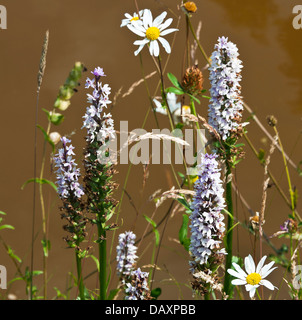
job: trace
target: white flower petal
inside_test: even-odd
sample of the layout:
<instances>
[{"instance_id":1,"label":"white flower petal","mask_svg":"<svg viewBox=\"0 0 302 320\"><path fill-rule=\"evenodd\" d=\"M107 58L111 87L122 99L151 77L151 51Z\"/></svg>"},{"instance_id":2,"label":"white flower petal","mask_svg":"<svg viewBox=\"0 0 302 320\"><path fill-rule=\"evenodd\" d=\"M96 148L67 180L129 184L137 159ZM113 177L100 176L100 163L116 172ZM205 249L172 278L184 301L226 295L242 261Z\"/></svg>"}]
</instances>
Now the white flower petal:
<instances>
[{"instance_id":1,"label":"white flower petal","mask_svg":"<svg viewBox=\"0 0 302 320\"><path fill-rule=\"evenodd\" d=\"M233 276L239 279L244 280L247 278L245 277L241 274L232 269L228 269L227 272Z\"/></svg>"},{"instance_id":2,"label":"white flower petal","mask_svg":"<svg viewBox=\"0 0 302 320\"><path fill-rule=\"evenodd\" d=\"M234 262L232 264L237 272L240 274L241 274L241 276L246 278L247 276L247 275L244 271L239 265Z\"/></svg>"},{"instance_id":3,"label":"white flower petal","mask_svg":"<svg viewBox=\"0 0 302 320\"><path fill-rule=\"evenodd\" d=\"M154 51L154 41L150 41L149 51L151 56L153 55Z\"/></svg>"},{"instance_id":4,"label":"white flower petal","mask_svg":"<svg viewBox=\"0 0 302 320\"><path fill-rule=\"evenodd\" d=\"M254 273L255 271L255 264L251 255L249 253L249 256L245 258L244 263L245 265L245 269L248 274Z\"/></svg>"},{"instance_id":5,"label":"white flower petal","mask_svg":"<svg viewBox=\"0 0 302 320\"><path fill-rule=\"evenodd\" d=\"M149 40L147 39L143 39L141 40L137 40L132 44L137 45L143 45L149 42Z\"/></svg>"},{"instance_id":6,"label":"white flower petal","mask_svg":"<svg viewBox=\"0 0 302 320\"><path fill-rule=\"evenodd\" d=\"M159 56L159 45L157 40L153 40L155 41L151 41L154 43L153 48L154 52L154 56L157 57Z\"/></svg>"},{"instance_id":7,"label":"white flower petal","mask_svg":"<svg viewBox=\"0 0 302 320\"><path fill-rule=\"evenodd\" d=\"M145 37L145 33L140 30L137 28L136 28L134 24L128 24L127 27L134 33L142 37Z\"/></svg>"},{"instance_id":8,"label":"white flower petal","mask_svg":"<svg viewBox=\"0 0 302 320\"><path fill-rule=\"evenodd\" d=\"M126 18L131 20L132 18L132 17L129 13L125 13L125 16Z\"/></svg>"},{"instance_id":9,"label":"white flower petal","mask_svg":"<svg viewBox=\"0 0 302 320\"><path fill-rule=\"evenodd\" d=\"M134 52L134 55L137 56L142 49L143 49L144 45L143 43L142 45L140 45L138 49Z\"/></svg>"},{"instance_id":10,"label":"white flower petal","mask_svg":"<svg viewBox=\"0 0 302 320\"><path fill-rule=\"evenodd\" d=\"M256 273L259 273L260 275L260 272L265 261L267 256L263 256L259 262L256 269Z\"/></svg>"},{"instance_id":11,"label":"white flower petal","mask_svg":"<svg viewBox=\"0 0 302 320\"><path fill-rule=\"evenodd\" d=\"M143 24L145 28L146 29L150 28L148 27L152 25L152 14L150 10L149 9L145 9L143 19Z\"/></svg>"},{"instance_id":12,"label":"white flower petal","mask_svg":"<svg viewBox=\"0 0 302 320\"><path fill-rule=\"evenodd\" d=\"M246 283L246 281L244 280L239 279L235 279L230 282L234 285L245 285Z\"/></svg>"},{"instance_id":13,"label":"white flower petal","mask_svg":"<svg viewBox=\"0 0 302 320\"><path fill-rule=\"evenodd\" d=\"M164 22L164 23L159 26L159 30L161 31L165 29L169 26L170 26L173 20L174 19L170 18L168 19Z\"/></svg>"},{"instance_id":14,"label":"white flower petal","mask_svg":"<svg viewBox=\"0 0 302 320\"><path fill-rule=\"evenodd\" d=\"M168 29L160 32L160 36L164 36L168 34L173 32L178 31L178 29L172 28L170 29Z\"/></svg>"},{"instance_id":15,"label":"white flower petal","mask_svg":"<svg viewBox=\"0 0 302 320\"><path fill-rule=\"evenodd\" d=\"M264 267L261 272L261 276L262 278L266 278L271 272L277 268L278 267L275 267L271 269L266 269L268 270L264 269L266 267Z\"/></svg>"},{"instance_id":16,"label":"white flower petal","mask_svg":"<svg viewBox=\"0 0 302 320\"><path fill-rule=\"evenodd\" d=\"M159 40L163 46L166 52L169 54L171 53L171 48L169 42L165 39L161 37L160 37L156 40Z\"/></svg>"},{"instance_id":17,"label":"white flower petal","mask_svg":"<svg viewBox=\"0 0 302 320\"><path fill-rule=\"evenodd\" d=\"M262 279L260 282L260 284L265 286L266 287L271 290L274 290L274 286L273 285L270 281Z\"/></svg>"},{"instance_id":18,"label":"white flower petal","mask_svg":"<svg viewBox=\"0 0 302 320\"><path fill-rule=\"evenodd\" d=\"M159 16L155 18L152 24L152 26L157 27L161 24L165 17L166 17L167 13L165 10L164 12L159 15Z\"/></svg>"}]
</instances>

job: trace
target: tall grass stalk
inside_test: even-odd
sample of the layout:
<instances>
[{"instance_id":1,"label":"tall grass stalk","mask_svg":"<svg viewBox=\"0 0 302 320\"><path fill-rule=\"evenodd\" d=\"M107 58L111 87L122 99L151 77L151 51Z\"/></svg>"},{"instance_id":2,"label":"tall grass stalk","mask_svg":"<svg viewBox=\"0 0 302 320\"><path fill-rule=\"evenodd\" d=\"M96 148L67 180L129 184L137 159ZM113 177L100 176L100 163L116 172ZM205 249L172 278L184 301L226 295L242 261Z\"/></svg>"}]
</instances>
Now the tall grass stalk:
<instances>
[{"instance_id":1,"label":"tall grass stalk","mask_svg":"<svg viewBox=\"0 0 302 320\"><path fill-rule=\"evenodd\" d=\"M38 120L39 100L41 87L45 71L46 65L46 60L48 48L49 38L49 32L47 29L44 39L40 61L38 74L37 81L37 86L36 109L35 120L34 143L34 156L33 173L33 177L36 178L37 166L37 130ZM33 280L34 258L34 251L35 229L35 224L36 206L35 201L36 203L36 184L34 181L33 188L33 203L32 226L32 238L31 259L30 272L31 272L29 296L30 300L32 300ZM44 283L44 299L46 299L47 285L46 260L44 256L43 261Z\"/></svg>"}]
</instances>

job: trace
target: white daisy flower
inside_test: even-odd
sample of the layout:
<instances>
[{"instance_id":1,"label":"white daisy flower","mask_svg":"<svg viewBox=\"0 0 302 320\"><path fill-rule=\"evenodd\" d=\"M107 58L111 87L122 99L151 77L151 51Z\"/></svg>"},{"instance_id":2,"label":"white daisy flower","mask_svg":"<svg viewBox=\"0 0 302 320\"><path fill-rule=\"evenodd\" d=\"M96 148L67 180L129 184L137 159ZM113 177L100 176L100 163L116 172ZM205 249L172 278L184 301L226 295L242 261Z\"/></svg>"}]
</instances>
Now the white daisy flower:
<instances>
[{"instance_id":1,"label":"white daisy flower","mask_svg":"<svg viewBox=\"0 0 302 320\"><path fill-rule=\"evenodd\" d=\"M163 21L167 14L165 11L153 20L152 14L149 9L145 9L143 15L142 20L133 21L131 24L127 24L127 26L131 31L144 39L135 41L134 44L140 47L133 53L136 55L141 51L146 44L149 44L149 49L150 55L159 56L159 46L158 41L161 43L167 53L171 53L171 48L167 40L162 37L179 29L174 28L166 29L172 23L173 19L171 18L167 19L163 24Z\"/></svg>"},{"instance_id":2,"label":"white daisy flower","mask_svg":"<svg viewBox=\"0 0 302 320\"><path fill-rule=\"evenodd\" d=\"M127 26L127 25L132 23L133 21L137 21L141 19L143 15L144 11L145 10L140 10L138 14L135 11L132 16L128 13L125 13L125 15L126 19L122 19L122 21L120 27L122 27Z\"/></svg>"},{"instance_id":3,"label":"white daisy flower","mask_svg":"<svg viewBox=\"0 0 302 320\"><path fill-rule=\"evenodd\" d=\"M267 256L263 256L256 267L253 259L251 255L250 255L244 259L245 268L246 272L242 270L242 268L238 264L234 263L232 264L236 270L230 269L227 270L228 273L237 278L231 281L232 285L245 285L246 289L249 293L250 298L254 297L257 288L261 285L266 287L271 290L274 290L275 286L269 281L264 279L277 267L271 268L275 261L273 261L264 266L263 265Z\"/></svg>"}]
</instances>

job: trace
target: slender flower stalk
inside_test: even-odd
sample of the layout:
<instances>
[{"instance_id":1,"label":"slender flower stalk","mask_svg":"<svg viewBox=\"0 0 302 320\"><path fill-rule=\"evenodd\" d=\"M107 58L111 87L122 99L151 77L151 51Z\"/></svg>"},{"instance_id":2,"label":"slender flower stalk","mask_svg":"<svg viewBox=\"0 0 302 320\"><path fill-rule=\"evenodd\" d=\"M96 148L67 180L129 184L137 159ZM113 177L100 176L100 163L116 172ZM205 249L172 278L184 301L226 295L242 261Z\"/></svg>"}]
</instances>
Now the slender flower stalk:
<instances>
[{"instance_id":1,"label":"slender flower stalk","mask_svg":"<svg viewBox=\"0 0 302 320\"><path fill-rule=\"evenodd\" d=\"M232 259L233 218L232 181L232 168L239 162L243 155L242 149L236 146L237 139L243 135L243 127L249 123L241 123L243 107L243 103L241 97L241 85L240 87L242 63L238 57L239 55L237 46L225 37L220 37L211 56L210 76L211 88L210 90L211 96L208 115L208 123L217 131L221 138L221 142L216 143L215 150L225 162L226 170L226 196L227 208L229 213L228 218L226 241L226 249L228 254L226 260L226 270L231 267ZM231 286L230 277L228 273L225 274L224 288L226 295L231 296Z\"/></svg>"},{"instance_id":2,"label":"slender flower stalk","mask_svg":"<svg viewBox=\"0 0 302 320\"><path fill-rule=\"evenodd\" d=\"M220 246L225 232L224 217L221 212L225 206L225 201L223 195L223 191L222 182L220 178L220 169L218 168L217 155L212 155L206 154L201 156L201 162L199 166L199 170L198 178L195 182L194 186L195 194L191 206L192 212L190 216L191 224L190 223L191 234L191 238L189 250L192 259L190 262L190 270L193 274L202 271L209 275L214 276L216 271L224 258L225 250ZM196 279L192 284L193 289L198 291L202 294L208 294L210 289L206 282L200 279Z\"/></svg>"},{"instance_id":3,"label":"slender flower stalk","mask_svg":"<svg viewBox=\"0 0 302 320\"><path fill-rule=\"evenodd\" d=\"M93 70L94 79L87 78L85 87L93 90L92 94L87 94L89 106L86 110L84 117L83 127L87 130L84 166L86 171L84 179L85 185L85 193L87 196L87 207L89 212L95 215L95 219L91 221L97 225L98 234L99 258L100 271L99 269L100 300L105 300L107 293L107 248L106 232L115 228L116 224L106 225L112 215L117 202L111 197L111 193L116 189L117 185L112 182L112 177L115 172L113 165L110 161L104 162L108 153L106 148L106 144L110 139L115 137L114 123L111 114L103 112L111 102L109 96L111 89L108 84L102 84L101 78L105 76L102 68L98 67Z\"/></svg>"},{"instance_id":4,"label":"slender flower stalk","mask_svg":"<svg viewBox=\"0 0 302 320\"><path fill-rule=\"evenodd\" d=\"M63 203L61 216L65 220L69 223L63 228L70 233L70 237L65 237L65 240L70 247L75 249L77 270L78 274L78 286L80 297L84 301L84 286L83 281L81 261L85 256L87 250L82 250L80 246L86 236L86 228L87 220L83 213L84 206L81 199L84 194L83 189L79 182L80 172L73 157L75 155L73 151L74 147L70 144L68 145L71 141L65 137L61 138L63 148L60 149L54 158L55 166L58 168L56 172L57 176L58 193Z\"/></svg>"}]
</instances>

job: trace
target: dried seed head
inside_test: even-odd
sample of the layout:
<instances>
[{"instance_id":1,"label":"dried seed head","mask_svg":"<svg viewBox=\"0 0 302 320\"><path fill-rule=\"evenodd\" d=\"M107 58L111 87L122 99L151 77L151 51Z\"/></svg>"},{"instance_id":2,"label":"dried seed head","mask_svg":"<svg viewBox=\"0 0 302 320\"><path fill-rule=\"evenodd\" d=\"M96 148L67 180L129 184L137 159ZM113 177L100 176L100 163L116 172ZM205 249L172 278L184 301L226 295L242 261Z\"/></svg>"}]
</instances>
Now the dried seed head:
<instances>
[{"instance_id":1,"label":"dried seed head","mask_svg":"<svg viewBox=\"0 0 302 320\"><path fill-rule=\"evenodd\" d=\"M184 3L184 5L183 5L187 12L190 13L195 13L197 11L197 7L195 3L191 1L187 1L189 2Z\"/></svg>"},{"instance_id":2,"label":"dried seed head","mask_svg":"<svg viewBox=\"0 0 302 320\"><path fill-rule=\"evenodd\" d=\"M277 125L277 120L273 115L269 115L268 117L267 115L267 121L269 125L273 127Z\"/></svg>"},{"instance_id":3,"label":"dried seed head","mask_svg":"<svg viewBox=\"0 0 302 320\"><path fill-rule=\"evenodd\" d=\"M195 96L201 93L203 89L203 76L201 70L195 65L187 69L183 78L182 82L182 86L185 91L190 94Z\"/></svg>"}]
</instances>

